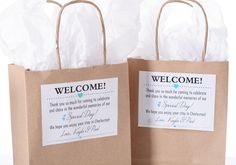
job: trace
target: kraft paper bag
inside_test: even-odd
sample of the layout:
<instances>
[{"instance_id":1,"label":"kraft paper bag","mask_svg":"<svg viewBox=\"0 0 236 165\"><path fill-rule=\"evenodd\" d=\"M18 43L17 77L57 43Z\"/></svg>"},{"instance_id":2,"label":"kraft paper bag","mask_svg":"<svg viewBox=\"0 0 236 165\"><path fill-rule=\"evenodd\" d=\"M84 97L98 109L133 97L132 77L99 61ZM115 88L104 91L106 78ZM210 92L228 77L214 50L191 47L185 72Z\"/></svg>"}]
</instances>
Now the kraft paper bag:
<instances>
[{"instance_id":1,"label":"kraft paper bag","mask_svg":"<svg viewBox=\"0 0 236 165\"><path fill-rule=\"evenodd\" d=\"M102 66L78 69L62 69L50 71L35 71L25 70L22 66L9 65L9 72L12 126L14 154L14 165L112 165L131 165L130 119L129 88L128 71L128 64L118 64L116 65L106 65ZM69 5L82 2L80 1L74 1L65 5L61 10L60 17L64 9ZM105 31L103 19L102 22L104 34L104 52L106 52L105 43ZM82 1L86 3L98 8L94 3ZM98 10L101 17L102 18L100 10ZM106 53L103 57L106 59ZM60 27L58 25L58 32ZM58 36L57 45L59 41Z\"/></svg>"},{"instance_id":2,"label":"kraft paper bag","mask_svg":"<svg viewBox=\"0 0 236 165\"><path fill-rule=\"evenodd\" d=\"M171 61L159 61L159 49L157 43L157 61L150 61L134 59L129 59L130 92L131 114L131 133L132 155L132 165L225 165L226 133L227 111L228 75L228 62L204 62L206 52L208 33L206 33L205 46L203 52L203 62ZM178 2L190 5L187 1L166 1L161 10L162 11L165 6L170 3ZM161 15L161 11L158 20L158 28ZM191 1L196 3L203 9L201 5L195 1Z\"/></svg>"}]
</instances>

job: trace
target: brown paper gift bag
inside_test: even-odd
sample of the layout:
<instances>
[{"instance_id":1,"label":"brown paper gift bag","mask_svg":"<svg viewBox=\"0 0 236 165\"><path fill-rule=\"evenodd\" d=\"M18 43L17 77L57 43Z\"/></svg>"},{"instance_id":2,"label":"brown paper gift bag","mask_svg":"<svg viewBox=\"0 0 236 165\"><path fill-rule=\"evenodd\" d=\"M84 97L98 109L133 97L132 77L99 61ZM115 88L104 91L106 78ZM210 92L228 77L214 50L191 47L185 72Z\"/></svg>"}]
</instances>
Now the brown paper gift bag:
<instances>
[{"instance_id":1,"label":"brown paper gift bag","mask_svg":"<svg viewBox=\"0 0 236 165\"><path fill-rule=\"evenodd\" d=\"M225 165L225 159L226 130L227 116L227 103L228 81L228 62L204 62L205 58L207 45L208 32L207 17L206 18L206 31L205 44L203 52L202 62L170 61L159 61L159 48L157 43L157 61L149 61L134 59L129 59L130 84L131 116L131 133L132 155L132 165ZM170 0L165 3L162 7L158 18L157 27L157 42L158 44L159 22L163 8L168 4L176 2L192 5L186 1ZM197 4L202 8L205 16L207 16L201 4L193 0L187 0Z\"/></svg>"},{"instance_id":2,"label":"brown paper gift bag","mask_svg":"<svg viewBox=\"0 0 236 165\"><path fill-rule=\"evenodd\" d=\"M131 165L130 119L130 115L128 71L128 64L119 64L117 65L106 65L102 66L78 69L62 69L50 71L35 71L25 70L22 66L9 65L9 74L11 105L12 129L13 136L14 160L14 165L112 165ZM86 1L74 1L63 6L60 15L60 19L64 9L71 4L80 3L85 3L91 5L97 9L101 19L104 34L104 61L106 64L106 53L105 28L101 12L94 3ZM59 36L58 36L57 46L59 41ZM58 26L58 35L60 27Z\"/></svg>"}]
</instances>

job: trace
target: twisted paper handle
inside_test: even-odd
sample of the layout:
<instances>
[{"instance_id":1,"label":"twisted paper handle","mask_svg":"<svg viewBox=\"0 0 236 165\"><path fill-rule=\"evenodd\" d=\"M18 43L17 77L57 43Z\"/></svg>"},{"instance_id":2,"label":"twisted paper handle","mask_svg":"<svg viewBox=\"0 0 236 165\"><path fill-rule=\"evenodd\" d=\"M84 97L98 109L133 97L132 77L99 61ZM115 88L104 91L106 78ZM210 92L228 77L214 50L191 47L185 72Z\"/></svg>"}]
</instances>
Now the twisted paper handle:
<instances>
[{"instance_id":1,"label":"twisted paper handle","mask_svg":"<svg viewBox=\"0 0 236 165\"><path fill-rule=\"evenodd\" d=\"M47 0L47 3L51 3L56 5L60 7L61 7L63 6L59 3L55 1L51 0Z\"/></svg>"},{"instance_id":2,"label":"twisted paper handle","mask_svg":"<svg viewBox=\"0 0 236 165\"><path fill-rule=\"evenodd\" d=\"M205 30L204 47L202 53L202 61L205 61L206 54L207 50L208 38L208 30L209 28L207 15L202 5L198 2L194 0L169 0L163 4L158 15L156 29L156 54L158 62L160 59L159 40L160 33L159 31L160 21L163 10L168 4L175 3L180 3L185 4L192 7L192 5L187 1L194 3L200 7L204 15L205 19Z\"/></svg>"},{"instance_id":3,"label":"twisted paper handle","mask_svg":"<svg viewBox=\"0 0 236 165\"><path fill-rule=\"evenodd\" d=\"M107 59L106 40L106 32L105 25L101 10L99 8L95 3L89 1L79 0L75 0L73 1L68 3L63 6L62 7L59 14L57 25L56 37L57 51L57 55L58 59L59 69L62 69L61 57L60 52L60 47L59 43L60 39L60 27L61 23L62 15L65 9L69 6L74 4L78 4L81 3L90 5L94 7L97 11L98 12L101 23L103 36L103 61L105 66L106 64Z\"/></svg>"}]
</instances>

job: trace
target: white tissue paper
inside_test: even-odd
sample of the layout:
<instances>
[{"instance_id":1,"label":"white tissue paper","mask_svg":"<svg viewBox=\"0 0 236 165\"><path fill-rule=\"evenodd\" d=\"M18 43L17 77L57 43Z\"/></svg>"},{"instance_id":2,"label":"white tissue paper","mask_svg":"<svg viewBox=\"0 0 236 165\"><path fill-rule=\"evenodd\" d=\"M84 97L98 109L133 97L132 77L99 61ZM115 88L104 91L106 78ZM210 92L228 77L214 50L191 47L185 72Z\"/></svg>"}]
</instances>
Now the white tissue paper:
<instances>
[{"instance_id":1,"label":"white tissue paper","mask_svg":"<svg viewBox=\"0 0 236 165\"><path fill-rule=\"evenodd\" d=\"M108 63L113 64L124 62L126 62L129 55L131 53L136 49L138 42L138 35L141 27L140 20L140 5L143 0L109 0L111 3L111 7L110 7L106 17L107 24L108 46ZM114 2L117 1L117 3Z\"/></svg>"},{"instance_id":2,"label":"white tissue paper","mask_svg":"<svg viewBox=\"0 0 236 165\"><path fill-rule=\"evenodd\" d=\"M55 35L56 30L55 21L56 23L55 13L58 14L58 8L50 18L44 7L50 5L46 3L46 0L37 0L33 1L29 0L21 0L17 2L3 13L0 18L0 46L9 57L14 64L21 65L27 69L36 70L49 70L58 68L56 50ZM96 11L93 7L85 4L78 4L66 8L63 14L62 18L60 36L60 51L63 68L75 68L99 65L103 65L102 33L101 24ZM107 63L112 64L125 62L129 54L135 49L138 42L138 34L140 29L139 20L139 8L142 0L131 0L127 1L123 0L109 0L105 1L97 0L92 0L92 2L96 3L102 11L105 20L107 37Z\"/></svg>"},{"instance_id":3,"label":"white tissue paper","mask_svg":"<svg viewBox=\"0 0 236 165\"><path fill-rule=\"evenodd\" d=\"M46 0L19 0L0 15L0 47L3 51L10 59L12 63L23 66L27 69L38 71L58 69L56 49L56 25L59 8L55 5L46 3ZM155 46L155 29L157 16L161 6L166 1L162 0L108 0L104 1L100 0L91 0L96 3L102 11L105 22L107 38L107 64L115 64L125 62L130 57L154 60L156 59ZM97 12L93 7L83 4L71 6L65 9L62 18L60 36L61 59L63 68L76 68L94 66L103 64L103 54L102 31L100 21ZM205 25L203 15L200 9L195 4L193 9L182 4L172 4L165 8L161 19L160 30L160 52L161 60L177 60L200 61L203 47ZM206 61L223 61L227 60L227 32L222 19L221 12L214 0L203 1L201 1L207 13L209 24L209 35ZM51 16L47 10L48 6L54 7Z\"/></svg>"},{"instance_id":4,"label":"white tissue paper","mask_svg":"<svg viewBox=\"0 0 236 165\"><path fill-rule=\"evenodd\" d=\"M193 6L193 8L186 5L177 3L169 4L165 7L161 18L160 27L160 36L159 40L160 54L160 60L178 60L197 61L201 61L204 41L205 23L204 16L201 9L195 4L190 2ZM161 6L166 1L162 0L157 1L155 0L144 0L141 6L141 30L139 34L139 42L136 50L129 55L129 57L136 58L151 60L156 60L156 47L155 43L156 27L157 16ZM206 61L225 61L228 59L227 36L227 31L225 26L223 20L219 7L214 0L209 0L205 1L201 0L200 2L203 6L206 12L208 17L209 27L209 34L207 52L206 57Z\"/></svg>"},{"instance_id":5,"label":"white tissue paper","mask_svg":"<svg viewBox=\"0 0 236 165\"><path fill-rule=\"evenodd\" d=\"M101 24L99 19L97 15L97 11L92 7L86 4L78 4L67 8L64 13L62 21L61 40L61 48L62 64L63 68L73 68L90 66L99 65L103 64L102 33ZM127 61L127 57L131 52L135 50L138 42L138 36L140 28L139 21L140 4L143 0L109 0L105 1L97 0L93 0L92 2L96 3L100 8L103 14L105 22L106 29L107 45L107 64L115 64L125 62Z\"/></svg>"},{"instance_id":6,"label":"white tissue paper","mask_svg":"<svg viewBox=\"0 0 236 165\"><path fill-rule=\"evenodd\" d=\"M19 0L13 5L8 8L0 17L0 46L5 54L9 57L11 61L15 64L23 66L27 69L36 70L46 70L50 69L55 68L56 57L55 56L55 30L53 24L44 12L46 1L38 0L30 1L32 0Z\"/></svg>"}]
</instances>

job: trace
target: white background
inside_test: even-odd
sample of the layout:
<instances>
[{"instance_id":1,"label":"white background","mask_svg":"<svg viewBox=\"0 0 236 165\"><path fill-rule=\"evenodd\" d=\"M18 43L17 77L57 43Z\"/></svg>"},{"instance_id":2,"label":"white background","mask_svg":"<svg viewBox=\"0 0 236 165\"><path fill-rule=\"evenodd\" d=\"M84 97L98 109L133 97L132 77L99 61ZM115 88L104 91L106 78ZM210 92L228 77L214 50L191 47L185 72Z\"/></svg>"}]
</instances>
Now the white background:
<instances>
[{"instance_id":1,"label":"white background","mask_svg":"<svg viewBox=\"0 0 236 165\"><path fill-rule=\"evenodd\" d=\"M235 94L236 90L235 86L236 82L236 76L234 76L236 69L236 23L235 19L236 13L236 1L232 0L217 0L222 10L226 25L228 29L228 35L230 62L230 69L229 92L229 107L228 118L227 153L227 165L236 165L236 107L235 100L236 96ZM8 76L8 69L7 67L8 61L1 51L0 52L0 106L1 104L0 113L0 165L12 165L12 153L11 132L9 99ZM12 0L0 0L0 12L1 12L14 1Z\"/></svg>"}]
</instances>

